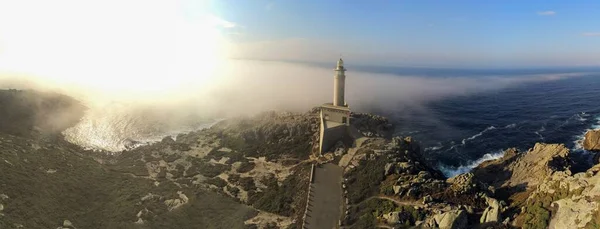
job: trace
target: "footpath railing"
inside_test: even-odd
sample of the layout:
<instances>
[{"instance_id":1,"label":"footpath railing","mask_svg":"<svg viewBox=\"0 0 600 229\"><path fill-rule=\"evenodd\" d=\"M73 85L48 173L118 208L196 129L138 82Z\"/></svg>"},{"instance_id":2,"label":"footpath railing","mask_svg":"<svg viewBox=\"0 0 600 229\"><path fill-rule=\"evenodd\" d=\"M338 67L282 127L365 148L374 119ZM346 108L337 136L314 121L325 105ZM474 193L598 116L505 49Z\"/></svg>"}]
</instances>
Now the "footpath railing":
<instances>
[{"instance_id":1,"label":"footpath railing","mask_svg":"<svg viewBox=\"0 0 600 229\"><path fill-rule=\"evenodd\" d=\"M304 214L302 218L303 222L302 223L302 228L305 229L306 229L307 216L311 199L312 186L314 182L315 170L316 163L313 163L311 166L311 170L309 180L309 184L307 192L307 200Z\"/></svg>"}]
</instances>

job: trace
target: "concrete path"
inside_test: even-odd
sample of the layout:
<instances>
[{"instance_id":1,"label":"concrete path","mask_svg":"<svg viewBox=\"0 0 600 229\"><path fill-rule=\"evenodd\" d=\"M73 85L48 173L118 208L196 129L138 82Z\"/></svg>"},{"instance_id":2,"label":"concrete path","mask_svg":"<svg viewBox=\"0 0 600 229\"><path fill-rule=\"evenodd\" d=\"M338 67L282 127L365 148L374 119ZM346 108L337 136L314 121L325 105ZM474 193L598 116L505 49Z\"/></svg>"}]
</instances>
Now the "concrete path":
<instances>
[{"instance_id":1,"label":"concrete path","mask_svg":"<svg viewBox=\"0 0 600 229\"><path fill-rule=\"evenodd\" d=\"M361 134L360 134L358 130L352 126L350 128L350 133L353 139L355 139L355 143L353 147L349 149L347 153L343 155L338 164L343 168L347 167L350 162L360 148L363 142L369 138L365 137Z\"/></svg>"},{"instance_id":2,"label":"concrete path","mask_svg":"<svg viewBox=\"0 0 600 229\"><path fill-rule=\"evenodd\" d=\"M315 167L314 182L312 188L311 194L308 195L310 199L305 227L309 229L328 229L337 228L341 216L342 200L342 190L341 185L343 172L341 167L334 164L329 163Z\"/></svg>"}]
</instances>

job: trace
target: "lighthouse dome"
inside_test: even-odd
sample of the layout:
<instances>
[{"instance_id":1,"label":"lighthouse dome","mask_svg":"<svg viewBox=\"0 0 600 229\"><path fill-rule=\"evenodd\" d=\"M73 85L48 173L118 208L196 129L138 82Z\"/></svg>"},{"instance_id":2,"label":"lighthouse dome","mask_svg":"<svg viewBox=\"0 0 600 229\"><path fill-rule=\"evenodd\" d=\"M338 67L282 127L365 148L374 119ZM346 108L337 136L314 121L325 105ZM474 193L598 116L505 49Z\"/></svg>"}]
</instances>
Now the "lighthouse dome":
<instances>
[{"instance_id":1,"label":"lighthouse dome","mask_svg":"<svg viewBox=\"0 0 600 229\"><path fill-rule=\"evenodd\" d=\"M340 58L337 63L338 68L339 67L343 67L343 62L342 58Z\"/></svg>"}]
</instances>

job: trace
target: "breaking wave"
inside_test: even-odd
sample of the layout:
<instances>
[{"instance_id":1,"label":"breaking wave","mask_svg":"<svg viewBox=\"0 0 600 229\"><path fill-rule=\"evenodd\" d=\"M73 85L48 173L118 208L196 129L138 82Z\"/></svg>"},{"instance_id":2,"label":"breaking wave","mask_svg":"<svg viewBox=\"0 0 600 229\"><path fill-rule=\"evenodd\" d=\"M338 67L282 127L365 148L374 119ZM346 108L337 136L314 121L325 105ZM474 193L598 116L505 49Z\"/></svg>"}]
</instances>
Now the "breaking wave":
<instances>
[{"instance_id":1,"label":"breaking wave","mask_svg":"<svg viewBox=\"0 0 600 229\"><path fill-rule=\"evenodd\" d=\"M486 161L493 160L500 158L504 155L504 150L499 150L499 151L492 153L488 153L484 155L480 158L476 160L457 167L453 166L450 166L442 164L439 165L438 168L446 177L450 178L456 176L460 174L469 172L471 170L476 167L480 164Z\"/></svg>"},{"instance_id":2,"label":"breaking wave","mask_svg":"<svg viewBox=\"0 0 600 229\"><path fill-rule=\"evenodd\" d=\"M130 109L128 104L110 104L110 105L89 109L80 122L75 126L63 131L65 139L86 149L113 152L117 152L159 141L168 136L175 137L179 134L211 127L223 119L212 119L202 118L190 113L182 114L183 112L166 111L161 108Z\"/></svg>"},{"instance_id":3,"label":"breaking wave","mask_svg":"<svg viewBox=\"0 0 600 229\"><path fill-rule=\"evenodd\" d=\"M572 151L581 152L586 152L583 148L583 143L585 136L586 133L591 130L600 130L600 116L599 116L595 118L596 122L596 123L591 125L591 127L586 129L581 133L577 135L574 136L574 140L573 143L574 145L572 149L571 148ZM584 111L582 114L586 114ZM588 115L585 116L589 116L589 113Z\"/></svg>"},{"instance_id":4,"label":"breaking wave","mask_svg":"<svg viewBox=\"0 0 600 229\"><path fill-rule=\"evenodd\" d=\"M482 131L468 138L462 140L462 145L465 145L467 141L470 141L475 139L483 135L485 132L496 129L496 127L494 126L490 126L488 127Z\"/></svg>"}]
</instances>

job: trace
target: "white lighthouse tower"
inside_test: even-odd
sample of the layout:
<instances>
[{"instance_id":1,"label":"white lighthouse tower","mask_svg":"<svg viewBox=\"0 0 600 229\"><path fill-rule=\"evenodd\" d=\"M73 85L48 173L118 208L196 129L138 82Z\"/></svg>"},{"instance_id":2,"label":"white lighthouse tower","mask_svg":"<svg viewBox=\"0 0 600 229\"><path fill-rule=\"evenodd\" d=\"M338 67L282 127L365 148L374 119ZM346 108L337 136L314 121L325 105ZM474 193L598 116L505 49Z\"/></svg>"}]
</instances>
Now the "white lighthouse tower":
<instances>
[{"instance_id":1,"label":"white lighthouse tower","mask_svg":"<svg viewBox=\"0 0 600 229\"><path fill-rule=\"evenodd\" d=\"M345 70L343 60L340 58L337 63L337 65L335 69L334 68L335 73L334 80L334 92L333 105L336 106L346 106L344 98L345 90Z\"/></svg>"},{"instance_id":2,"label":"white lighthouse tower","mask_svg":"<svg viewBox=\"0 0 600 229\"><path fill-rule=\"evenodd\" d=\"M345 100L345 69L343 60L340 58L335 69L333 95L333 103L327 103L322 105L320 111L320 138L319 153L323 153L330 149L333 145L339 141L343 141L349 138L348 128L350 124L350 109Z\"/></svg>"}]
</instances>

